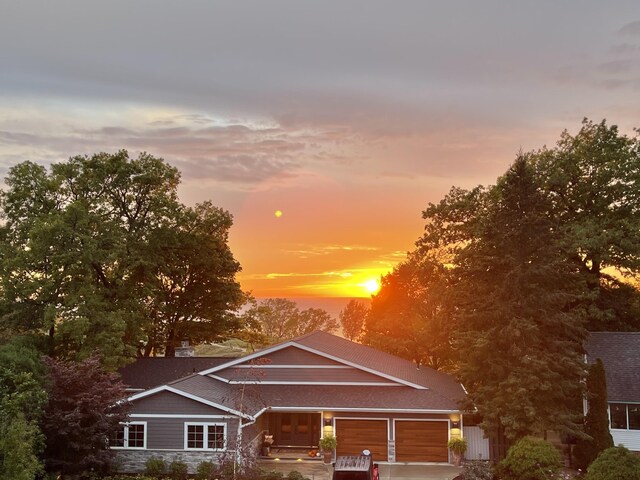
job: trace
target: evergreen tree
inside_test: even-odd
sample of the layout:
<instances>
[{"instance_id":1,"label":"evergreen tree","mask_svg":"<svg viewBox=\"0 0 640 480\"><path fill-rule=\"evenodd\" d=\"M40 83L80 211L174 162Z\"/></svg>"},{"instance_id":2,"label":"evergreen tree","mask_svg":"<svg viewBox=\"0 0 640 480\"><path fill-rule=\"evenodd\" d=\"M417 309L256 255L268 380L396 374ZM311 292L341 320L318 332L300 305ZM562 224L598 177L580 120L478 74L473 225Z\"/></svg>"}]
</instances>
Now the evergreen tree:
<instances>
[{"instance_id":1,"label":"evergreen tree","mask_svg":"<svg viewBox=\"0 0 640 480\"><path fill-rule=\"evenodd\" d=\"M574 452L577 468L586 469L601 452L613 446L613 440L609 429L608 404L605 369L601 359L597 359L595 363L590 366L586 384L586 389L588 404L588 411L585 417L584 426L584 431L590 438L580 438L577 443Z\"/></svg>"},{"instance_id":2,"label":"evergreen tree","mask_svg":"<svg viewBox=\"0 0 640 480\"><path fill-rule=\"evenodd\" d=\"M502 430L511 440L550 429L572 432L579 430L572 409L584 370L581 354L581 346L585 337L580 278L572 264L564 258L556 223L548 215L549 207L547 199L540 189L531 166L525 156L520 156L506 174L490 192L483 215L469 226L473 231L473 236L459 251L456 257L454 302L457 331L455 342L459 375L468 392L469 404L476 407L483 419L483 426L488 432Z\"/></svg>"}]
</instances>

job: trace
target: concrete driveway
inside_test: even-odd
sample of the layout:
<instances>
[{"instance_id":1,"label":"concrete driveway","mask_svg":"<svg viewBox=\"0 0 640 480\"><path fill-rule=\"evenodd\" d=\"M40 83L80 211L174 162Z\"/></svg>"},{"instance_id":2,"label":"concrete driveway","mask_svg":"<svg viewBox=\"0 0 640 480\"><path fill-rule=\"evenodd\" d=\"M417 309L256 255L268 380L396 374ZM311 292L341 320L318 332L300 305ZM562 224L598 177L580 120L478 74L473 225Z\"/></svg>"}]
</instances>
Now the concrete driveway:
<instances>
[{"instance_id":1,"label":"concrete driveway","mask_svg":"<svg viewBox=\"0 0 640 480\"><path fill-rule=\"evenodd\" d=\"M461 473L462 469L451 465L443 464L419 465L393 464L379 464L380 480L451 480ZM331 480L333 470L332 466L316 461L304 461L300 462L292 461L283 461L275 462L271 461L269 462L260 462L260 467L268 471L275 471L284 473L285 475L294 470L298 471L311 480Z\"/></svg>"}]
</instances>

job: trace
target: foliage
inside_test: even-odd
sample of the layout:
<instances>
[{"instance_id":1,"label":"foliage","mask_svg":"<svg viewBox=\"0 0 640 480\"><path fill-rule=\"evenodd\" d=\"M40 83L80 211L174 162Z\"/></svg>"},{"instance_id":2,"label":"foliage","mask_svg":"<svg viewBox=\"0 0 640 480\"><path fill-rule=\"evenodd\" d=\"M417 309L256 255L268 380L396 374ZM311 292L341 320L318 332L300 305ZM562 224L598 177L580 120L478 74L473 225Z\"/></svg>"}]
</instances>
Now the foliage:
<instances>
[{"instance_id":1,"label":"foliage","mask_svg":"<svg viewBox=\"0 0 640 480\"><path fill-rule=\"evenodd\" d=\"M260 339L267 344L274 343L306 334L318 330L333 332L338 328L338 322L327 312L321 309L315 308L300 310L294 301L282 298L269 298L258 303L253 299L248 300L249 307L243 316L245 325L249 325L254 332L253 336L254 340Z\"/></svg>"},{"instance_id":2,"label":"foliage","mask_svg":"<svg viewBox=\"0 0 640 480\"><path fill-rule=\"evenodd\" d=\"M372 297L371 307L366 322L364 341L371 346L415 362L419 365L424 364L436 369L441 369L446 366L450 357L451 333L449 326L451 322L444 305L447 284L446 269L443 264L430 256L410 255L407 260L396 266L392 272L382 277L380 292Z\"/></svg>"},{"instance_id":3,"label":"foliage","mask_svg":"<svg viewBox=\"0 0 640 480\"><path fill-rule=\"evenodd\" d=\"M598 124L585 119L579 132L575 135L563 132L555 148L550 149L544 148L534 153L532 159L544 190L551 202L550 214L557 218L560 232L565 240L566 257L577 265L587 281L589 287L595 295L589 321L589 330L640 330L639 318L630 315L620 316L621 305L637 308L638 291L619 292L625 288L620 281L604 272L608 266L622 271L637 274L640 268L640 203L638 197L640 182L640 142L638 137L630 138L619 133L616 125L608 126L604 120ZM608 297L612 295L622 299L619 293L626 293L625 302L615 307Z\"/></svg>"},{"instance_id":4,"label":"foliage","mask_svg":"<svg viewBox=\"0 0 640 480\"><path fill-rule=\"evenodd\" d=\"M460 437L456 437L450 439L447 444L447 446L452 452L460 454L464 454L467 450L468 445L466 439Z\"/></svg>"},{"instance_id":5,"label":"foliage","mask_svg":"<svg viewBox=\"0 0 640 480\"><path fill-rule=\"evenodd\" d=\"M150 457L145 463L145 475L153 478L160 479L166 474L167 467L165 462L163 458L159 457Z\"/></svg>"},{"instance_id":6,"label":"foliage","mask_svg":"<svg viewBox=\"0 0 640 480\"><path fill-rule=\"evenodd\" d=\"M299 471L293 470L287 474L287 480L308 480L308 478L301 474Z\"/></svg>"},{"instance_id":7,"label":"foliage","mask_svg":"<svg viewBox=\"0 0 640 480\"><path fill-rule=\"evenodd\" d=\"M492 471L491 464L487 461L468 461L463 464L463 471L461 475L461 480L493 480L494 476Z\"/></svg>"},{"instance_id":8,"label":"foliage","mask_svg":"<svg viewBox=\"0 0 640 480\"><path fill-rule=\"evenodd\" d=\"M337 437L332 434L325 434L319 441L319 445L324 451L328 451L335 450L337 446Z\"/></svg>"},{"instance_id":9,"label":"foliage","mask_svg":"<svg viewBox=\"0 0 640 480\"><path fill-rule=\"evenodd\" d=\"M43 412L43 407L47 399L47 394L43 387L44 377L44 369L39 359L39 353L29 344L28 339L14 337L11 342L0 346L0 478L10 478L30 480L42 471L42 464L39 457L43 447L43 437L38 425Z\"/></svg>"},{"instance_id":10,"label":"foliage","mask_svg":"<svg viewBox=\"0 0 640 480\"><path fill-rule=\"evenodd\" d=\"M196 470L195 480L211 480L215 471L215 463L208 461L203 461L198 464Z\"/></svg>"},{"instance_id":11,"label":"foliage","mask_svg":"<svg viewBox=\"0 0 640 480\"><path fill-rule=\"evenodd\" d=\"M574 449L574 456L578 468L585 470L602 451L614 446L612 437L609 428L608 405L606 379L604 366L601 360L597 359L596 363L590 366L586 382L587 397L589 406L584 425L584 429L589 438L579 438Z\"/></svg>"},{"instance_id":12,"label":"foliage","mask_svg":"<svg viewBox=\"0 0 640 480\"><path fill-rule=\"evenodd\" d=\"M552 219L548 217L548 201L537 185L533 170L526 157L520 156L477 208L482 208L484 214L469 223L465 228L472 233L464 246L459 248L455 258L456 267L451 273L455 286L449 297L455 305L454 319L456 327L454 345L457 355L457 372L468 393L469 406L474 405L483 419L482 425L487 431L504 429L505 435L511 440L546 429L577 431L575 401L580 392L580 382L584 369L581 353L585 335L581 279L571 264L565 261ZM438 216L450 206L442 204L429 210L428 215Z\"/></svg>"},{"instance_id":13,"label":"foliage","mask_svg":"<svg viewBox=\"0 0 640 480\"><path fill-rule=\"evenodd\" d=\"M124 386L117 375L104 370L98 357L94 356L79 362L59 360L45 358L49 379L49 397L41 423L42 430L46 437L45 462L47 471L60 472L71 474L90 470L105 471L111 462L111 452L105 442L116 430L121 422L126 421L129 405L121 400L125 397Z\"/></svg>"},{"instance_id":14,"label":"foliage","mask_svg":"<svg viewBox=\"0 0 640 480\"><path fill-rule=\"evenodd\" d=\"M178 460L175 460L170 463L168 467L168 471L169 477L173 480L186 480L188 476L188 467L186 463Z\"/></svg>"},{"instance_id":15,"label":"foliage","mask_svg":"<svg viewBox=\"0 0 640 480\"><path fill-rule=\"evenodd\" d=\"M6 311L4 326L19 332L48 333L49 353L77 359L85 358L98 349L107 367L119 367L142 346L140 353L148 355L164 349L169 356L183 336L195 341L213 340L238 326L237 321L227 313L236 308L241 300L240 288L234 278L240 267L231 254L226 241L232 216L207 202L190 209L177 201L179 172L161 160L145 153L133 159L124 150L114 154L100 153L90 157L78 156L52 166L50 171L30 161L13 166L6 180L8 189L0 195L0 212L4 220L0 233L0 283L2 294L0 308Z\"/></svg>"},{"instance_id":16,"label":"foliage","mask_svg":"<svg viewBox=\"0 0 640 480\"><path fill-rule=\"evenodd\" d=\"M339 314L339 319L344 337L352 341L359 341L364 329L366 319L370 309L364 302L356 299L351 299Z\"/></svg>"},{"instance_id":17,"label":"foliage","mask_svg":"<svg viewBox=\"0 0 640 480\"><path fill-rule=\"evenodd\" d=\"M540 438L532 437L523 437L510 448L505 459L500 462L497 467L498 477L502 480L546 480L550 478L554 478L561 468L561 459L558 450L548 442Z\"/></svg>"},{"instance_id":18,"label":"foliage","mask_svg":"<svg viewBox=\"0 0 640 480\"><path fill-rule=\"evenodd\" d=\"M623 447L612 447L603 451L588 468L585 480L640 480L640 457Z\"/></svg>"}]
</instances>

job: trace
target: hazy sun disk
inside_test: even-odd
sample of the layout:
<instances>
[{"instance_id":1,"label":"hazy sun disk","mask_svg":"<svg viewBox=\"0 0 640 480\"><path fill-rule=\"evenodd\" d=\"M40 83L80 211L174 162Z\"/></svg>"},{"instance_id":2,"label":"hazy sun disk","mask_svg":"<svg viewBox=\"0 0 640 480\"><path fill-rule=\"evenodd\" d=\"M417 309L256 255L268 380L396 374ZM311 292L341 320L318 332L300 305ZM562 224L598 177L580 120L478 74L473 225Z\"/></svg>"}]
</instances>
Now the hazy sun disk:
<instances>
[{"instance_id":1,"label":"hazy sun disk","mask_svg":"<svg viewBox=\"0 0 640 480\"><path fill-rule=\"evenodd\" d=\"M375 279L371 279L362 284L362 285L370 294L374 294L378 291L380 287L379 282Z\"/></svg>"},{"instance_id":2,"label":"hazy sun disk","mask_svg":"<svg viewBox=\"0 0 640 480\"><path fill-rule=\"evenodd\" d=\"M280 218L283 214L281 210L276 210L274 213L274 214L276 218Z\"/></svg>"}]
</instances>

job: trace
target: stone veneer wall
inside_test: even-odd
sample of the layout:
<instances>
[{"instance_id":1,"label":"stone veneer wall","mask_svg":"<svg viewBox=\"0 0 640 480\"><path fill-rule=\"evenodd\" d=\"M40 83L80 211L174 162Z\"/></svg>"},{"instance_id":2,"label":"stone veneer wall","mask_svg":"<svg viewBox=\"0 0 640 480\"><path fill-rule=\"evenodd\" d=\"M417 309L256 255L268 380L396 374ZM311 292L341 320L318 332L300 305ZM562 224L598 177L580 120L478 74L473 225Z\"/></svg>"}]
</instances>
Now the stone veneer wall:
<instances>
[{"instance_id":1,"label":"stone veneer wall","mask_svg":"<svg viewBox=\"0 0 640 480\"><path fill-rule=\"evenodd\" d=\"M115 453L115 463L119 472L124 473L140 473L144 472L147 460L152 457L162 457L168 466L173 461L181 461L187 464L190 474L194 474L199 463L206 461L217 463L223 458L234 454L230 450L222 453L203 451L178 451L156 450L116 450Z\"/></svg>"}]
</instances>

